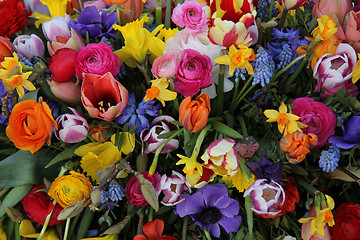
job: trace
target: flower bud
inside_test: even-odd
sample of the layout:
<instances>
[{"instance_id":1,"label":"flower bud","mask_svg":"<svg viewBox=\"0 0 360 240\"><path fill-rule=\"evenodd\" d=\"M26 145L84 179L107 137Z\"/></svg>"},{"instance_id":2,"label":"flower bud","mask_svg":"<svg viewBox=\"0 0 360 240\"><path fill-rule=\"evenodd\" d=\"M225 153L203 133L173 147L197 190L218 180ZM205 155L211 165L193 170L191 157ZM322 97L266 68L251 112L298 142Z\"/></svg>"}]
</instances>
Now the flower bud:
<instances>
[{"instance_id":1,"label":"flower bud","mask_svg":"<svg viewBox=\"0 0 360 240\"><path fill-rule=\"evenodd\" d=\"M69 19L61 17L62 16L57 16L55 17L54 17L49 21L44 22L42 26L42 30L46 39L50 41L51 42L56 42L56 36L60 35L63 36L70 38L70 29L68 26Z\"/></svg>"},{"instance_id":2,"label":"flower bud","mask_svg":"<svg viewBox=\"0 0 360 240\"><path fill-rule=\"evenodd\" d=\"M87 137L89 126L85 118L82 117L79 112L72 108L68 108L75 114L63 114L59 116L56 120L56 122L58 126L58 130L55 131L55 135L58 140L68 143L74 143L79 142L83 140Z\"/></svg>"},{"instance_id":3,"label":"flower bud","mask_svg":"<svg viewBox=\"0 0 360 240\"><path fill-rule=\"evenodd\" d=\"M81 103L81 89L79 84L78 84L74 81L70 81L62 83L53 81L52 80L48 80L48 84L49 84L51 90L56 97L67 103L73 104L77 104Z\"/></svg>"},{"instance_id":4,"label":"flower bud","mask_svg":"<svg viewBox=\"0 0 360 240\"><path fill-rule=\"evenodd\" d=\"M44 43L43 42L37 35L33 34L29 35L21 35L15 38L15 39L13 43L17 51L18 52L22 55L28 59L30 59L34 56L39 56L44 57L45 51Z\"/></svg>"}]
</instances>

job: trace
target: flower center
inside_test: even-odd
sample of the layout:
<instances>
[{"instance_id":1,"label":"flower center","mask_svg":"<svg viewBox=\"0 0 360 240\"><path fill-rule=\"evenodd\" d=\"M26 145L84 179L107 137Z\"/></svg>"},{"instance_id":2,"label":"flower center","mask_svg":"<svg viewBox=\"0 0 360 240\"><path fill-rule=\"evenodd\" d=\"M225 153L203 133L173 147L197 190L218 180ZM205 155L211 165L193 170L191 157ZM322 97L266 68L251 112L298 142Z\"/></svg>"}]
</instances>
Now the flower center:
<instances>
[{"instance_id":1,"label":"flower center","mask_svg":"<svg viewBox=\"0 0 360 240\"><path fill-rule=\"evenodd\" d=\"M333 215L331 211L327 211L325 214L325 218L323 222L325 223L329 223L329 222L333 221Z\"/></svg>"},{"instance_id":2,"label":"flower center","mask_svg":"<svg viewBox=\"0 0 360 240\"><path fill-rule=\"evenodd\" d=\"M221 219L222 215L219 209L215 207L207 207L209 208L205 208L202 212L197 215L197 217L201 223L206 224L212 224L216 223Z\"/></svg>"},{"instance_id":3,"label":"flower center","mask_svg":"<svg viewBox=\"0 0 360 240\"><path fill-rule=\"evenodd\" d=\"M276 193L274 189L267 188L263 190L263 194L262 197L268 202L276 197L275 196Z\"/></svg>"},{"instance_id":4,"label":"flower center","mask_svg":"<svg viewBox=\"0 0 360 240\"><path fill-rule=\"evenodd\" d=\"M13 78L13 79L9 84L15 87L23 85L22 84L23 80L21 76L17 76Z\"/></svg>"},{"instance_id":5,"label":"flower center","mask_svg":"<svg viewBox=\"0 0 360 240\"><path fill-rule=\"evenodd\" d=\"M284 125L282 126L286 125L288 120L287 117L286 113L280 113L280 114L277 121L279 125Z\"/></svg>"},{"instance_id":6,"label":"flower center","mask_svg":"<svg viewBox=\"0 0 360 240\"><path fill-rule=\"evenodd\" d=\"M242 54L239 52L237 52L231 59L232 63L235 63L233 64L238 65L242 63L243 61Z\"/></svg>"},{"instance_id":7,"label":"flower center","mask_svg":"<svg viewBox=\"0 0 360 240\"><path fill-rule=\"evenodd\" d=\"M146 91L146 96L151 100L152 100L157 97L160 92L160 90L156 87L152 87Z\"/></svg>"}]
</instances>

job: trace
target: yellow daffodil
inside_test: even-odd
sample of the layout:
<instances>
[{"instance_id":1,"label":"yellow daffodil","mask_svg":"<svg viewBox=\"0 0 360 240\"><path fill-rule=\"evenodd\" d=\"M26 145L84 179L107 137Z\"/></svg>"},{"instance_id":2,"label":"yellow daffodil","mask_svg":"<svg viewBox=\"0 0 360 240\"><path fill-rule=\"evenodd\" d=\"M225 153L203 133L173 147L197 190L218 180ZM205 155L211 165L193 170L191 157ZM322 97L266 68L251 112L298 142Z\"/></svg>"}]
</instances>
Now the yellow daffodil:
<instances>
[{"instance_id":1,"label":"yellow daffodil","mask_svg":"<svg viewBox=\"0 0 360 240\"><path fill-rule=\"evenodd\" d=\"M174 29L168 28L170 29L163 28L158 32L160 33L156 36L165 42L170 38L174 36L178 31L179 33L179 29L177 28L172 28Z\"/></svg>"},{"instance_id":2,"label":"yellow daffodil","mask_svg":"<svg viewBox=\"0 0 360 240\"><path fill-rule=\"evenodd\" d=\"M110 235L106 235L102 237L98 237L86 238L80 239L83 240L117 240L118 238L118 234L108 234Z\"/></svg>"},{"instance_id":3,"label":"yellow daffodil","mask_svg":"<svg viewBox=\"0 0 360 240\"><path fill-rule=\"evenodd\" d=\"M35 26L38 28L40 24L45 23L43 22L48 21L52 18L56 16L66 17L65 16L65 15L67 8L67 3L71 1L72 0L40 0L40 2L48 7L50 13L50 17L49 15L41 14L37 12L33 12L31 16L30 17L38 19L35 23Z\"/></svg>"},{"instance_id":4,"label":"yellow daffodil","mask_svg":"<svg viewBox=\"0 0 360 240\"><path fill-rule=\"evenodd\" d=\"M256 179L255 175L251 173L250 183L246 180L241 171L242 170L238 170L234 176L223 176L222 179L227 182L231 184L231 186L234 186L240 192L242 192L246 190Z\"/></svg>"},{"instance_id":5,"label":"yellow daffodil","mask_svg":"<svg viewBox=\"0 0 360 240\"><path fill-rule=\"evenodd\" d=\"M317 19L318 25L312 32L313 37L314 35L315 40L324 40L328 39L337 32L338 29L337 29L335 20L332 18L326 15L323 15L323 16Z\"/></svg>"},{"instance_id":6,"label":"yellow daffodil","mask_svg":"<svg viewBox=\"0 0 360 240\"><path fill-rule=\"evenodd\" d=\"M229 75L232 75L237 68L244 69L248 70L246 71L251 75L255 73L254 72L252 66L249 61L251 61L255 59L255 55L253 49L249 48L244 45L238 45L239 49L237 49L234 45L230 45L229 51L227 55L224 55L217 58L215 60L216 63L221 64L229 65L230 69L229 70Z\"/></svg>"},{"instance_id":7,"label":"yellow daffodil","mask_svg":"<svg viewBox=\"0 0 360 240\"><path fill-rule=\"evenodd\" d=\"M30 220L26 219L25 219L21 221L19 230L20 236L27 238L38 238L40 234L38 233L37 233ZM56 229L54 228L47 230L44 234L41 239L44 240L59 240Z\"/></svg>"},{"instance_id":8,"label":"yellow daffodil","mask_svg":"<svg viewBox=\"0 0 360 240\"><path fill-rule=\"evenodd\" d=\"M360 77L360 55L358 52L357 54L358 58L359 60L358 60L352 73L352 82L355 84L358 80Z\"/></svg>"},{"instance_id":9,"label":"yellow daffodil","mask_svg":"<svg viewBox=\"0 0 360 240\"><path fill-rule=\"evenodd\" d=\"M192 157L187 157L180 154L177 154L177 155L180 159L176 164L176 165L185 164L185 168L184 166L183 171L186 175L187 174L193 175L196 169L200 175L201 177L203 173L203 167L200 163L196 161L196 158Z\"/></svg>"},{"instance_id":10,"label":"yellow daffodil","mask_svg":"<svg viewBox=\"0 0 360 240\"><path fill-rule=\"evenodd\" d=\"M288 134L294 133L294 132L298 131L302 132L301 128L304 128L308 126L304 124L301 124L303 123L296 121L300 119L300 117L290 113L287 113L287 108L283 102L282 102L280 108L279 106L279 111L273 110L264 110L264 115L269 119L265 122L277 122L278 124L278 128L279 132L285 136Z\"/></svg>"},{"instance_id":11,"label":"yellow daffodil","mask_svg":"<svg viewBox=\"0 0 360 240\"><path fill-rule=\"evenodd\" d=\"M116 25L118 24L113 25L114 29L120 31L122 35L125 40L125 45L120 49L114 52L120 59L122 63L123 62L130 67L136 68L138 64L142 64L145 61L147 54L151 54L150 61L162 55L165 48L165 43L161 39L156 37L156 35L160 30L164 26L162 25L157 26L151 33L145 28L143 28L144 23L149 18L145 16L140 20L138 19L135 21L128 23L124 26Z\"/></svg>"},{"instance_id":12,"label":"yellow daffodil","mask_svg":"<svg viewBox=\"0 0 360 240\"><path fill-rule=\"evenodd\" d=\"M165 105L165 101L170 101L175 99L177 95L177 93L169 90L167 88L169 85L169 83L165 77L162 77L164 78L152 80L151 83L152 83L151 88L149 88L146 92L146 97L145 95L144 101L152 100L156 98L157 99L161 102L164 107Z\"/></svg>"},{"instance_id":13,"label":"yellow daffodil","mask_svg":"<svg viewBox=\"0 0 360 240\"><path fill-rule=\"evenodd\" d=\"M5 57L3 63L2 61L1 65L4 69L0 69L0 78L3 82L7 91L12 91L16 89L17 93L18 93L20 98L22 98L25 92L24 93L24 88L30 91L34 90L36 89L34 85L29 81L27 80L31 74L33 72L29 72L23 73L22 70L22 66L18 59L17 53L13 53L13 57Z\"/></svg>"},{"instance_id":14,"label":"yellow daffodil","mask_svg":"<svg viewBox=\"0 0 360 240\"><path fill-rule=\"evenodd\" d=\"M326 203L327 207L316 211L316 217L301 218L299 221L301 223L306 223L310 221L311 221L310 235L317 233L322 236L324 236L324 230L326 223L330 227L331 227L335 224L331 210L333 209L335 205L334 201L330 196L326 195L325 194L326 199Z\"/></svg>"},{"instance_id":15,"label":"yellow daffodil","mask_svg":"<svg viewBox=\"0 0 360 240\"><path fill-rule=\"evenodd\" d=\"M5 232L3 228L4 227L0 227L0 239L5 240L7 240L7 237Z\"/></svg>"},{"instance_id":16,"label":"yellow daffodil","mask_svg":"<svg viewBox=\"0 0 360 240\"><path fill-rule=\"evenodd\" d=\"M133 151L135 146L135 135L127 132L122 132L119 137L121 144L121 151L115 144L115 133L111 138L111 142L107 141L103 143L95 142L89 143L79 147L75 150L75 154L82 157L80 164L83 169L87 174L89 176L98 183L99 183L98 171L103 171L106 167L120 159L123 152L126 155Z\"/></svg>"}]
</instances>

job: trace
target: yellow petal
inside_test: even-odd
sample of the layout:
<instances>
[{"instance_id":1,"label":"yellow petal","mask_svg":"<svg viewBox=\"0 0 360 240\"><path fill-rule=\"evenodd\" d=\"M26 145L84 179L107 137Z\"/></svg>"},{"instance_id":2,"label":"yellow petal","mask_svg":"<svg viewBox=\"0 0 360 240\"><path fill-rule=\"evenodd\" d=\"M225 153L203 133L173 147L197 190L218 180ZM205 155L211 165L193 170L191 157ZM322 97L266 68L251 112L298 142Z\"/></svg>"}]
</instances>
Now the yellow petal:
<instances>
[{"instance_id":1,"label":"yellow petal","mask_svg":"<svg viewBox=\"0 0 360 240\"><path fill-rule=\"evenodd\" d=\"M30 220L26 219L25 219L21 221L20 226L20 230L19 228L20 234L21 236L29 238L36 238L40 235L36 233L35 229L32 224Z\"/></svg>"},{"instance_id":2,"label":"yellow petal","mask_svg":"<svg viewBox=\"0 0 360 240\"><path fill-rule=\"evenodd\" d=\"M282 102L279 108L279 112L282 113L287 113L287 108L283 102Z\"/></svg>"},{"instance_id":3,"label":"yellow petal","mask_svg":"<svg viewBox=\"0 0 360 240\"><path fill-rule=\"evenodd\" d=\"M266 110L264 111L264 115L268 118L270 118L265 122L276 122L278 118L280 113L278 111L270 109L271 110Z\"/></svg>"}]
</instances>

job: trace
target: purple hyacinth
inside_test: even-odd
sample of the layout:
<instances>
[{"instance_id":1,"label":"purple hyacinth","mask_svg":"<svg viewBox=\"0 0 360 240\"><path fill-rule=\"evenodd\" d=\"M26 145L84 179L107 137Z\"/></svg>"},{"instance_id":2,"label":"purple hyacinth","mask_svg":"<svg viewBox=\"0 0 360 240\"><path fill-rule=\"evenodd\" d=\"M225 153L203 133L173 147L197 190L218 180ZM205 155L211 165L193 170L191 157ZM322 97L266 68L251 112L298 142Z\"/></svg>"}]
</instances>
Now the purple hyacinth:
<instances>
[{"instance_id":1,"label":"purple hyacinth","mask_svg":"<svg viewBox=\"0 0 360 240\"><path fill-rule=\"evenodd\" d=\"M343 134L342 138L341 136L334 136L329 139L329 142L335 145L340 148L345 149L349 149L359 144L360 142L360 113L355 115L344 125L342 125ZM341 117L340 120L342 120Z\"/></svg>"},{"instance_id":2,"label":"purple hyacinth","mask_svg":"<svg viewBox=\"0 0 360 240\"><path fill-rule=\"evenodd\" d=\"M84 8L78 16L77 21L73 20L70 20L69 27L72 28L84 38L86 38L87 31L90 38L92 39L105 37L109 39L110 38L116 38L119 36L114 33L113 25L117 23L117 17L115 12L111 13L104 11L100 14L95 6L94 6Z\"/></svg>"},{"instance_id":3,"label":"purple hyacinth","mask_svg":"<svg viewBox=\"0 0 360 240\"><path fill-rule=\"evenodd\" d=\"M278 183L280 183L282 174L282 165L281 161L274 163L271 161L267 159L267 152L263 151L260 158L258 163L252 162L248 162L246 163L247 165L257 178L258 179L270 179Z\"/></svg>"},{"instance_id":4,"label":"purple hyacinth","mask_svg":"<svg viewBox=\"0 0 360 240\"><path fill-rule=\"evenodd\" d=\"M160 105L154 100L150 100L146 102L143 99L136 107L136 101L135 94L131 93L128 98L128 102L127 106L120 116L114 121L118 124L121 125L129 121L129 128L136 125L137 127L134 133L136 134L140 133L143 129L150 128L152 120L159 115Z\"/></svg>"},{"instance_id":5,"label":"purple hyacinth","mask_svg":"<svg viewBox=\"0 0 360 240\"><path fill-rule=\"evenodd\" d=\"M205 229L212 235L216 237L220 237L220 225L229 233L238 231L241 223L241 216L238 215L239 211L239 203L235 200L229 197L227 189L225 185L221 183L215 184L208 184L201 188L193 195L183 194L181 195L185 200L177 204L175 213L181 217L190 216L195 222L199 226Z\"/></svg>"}]
</instances>

